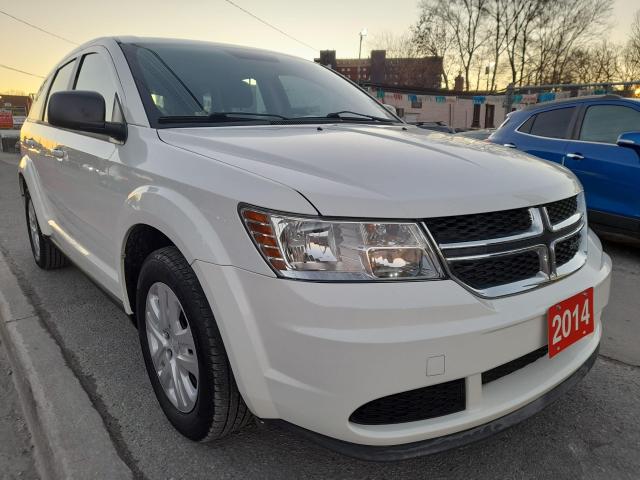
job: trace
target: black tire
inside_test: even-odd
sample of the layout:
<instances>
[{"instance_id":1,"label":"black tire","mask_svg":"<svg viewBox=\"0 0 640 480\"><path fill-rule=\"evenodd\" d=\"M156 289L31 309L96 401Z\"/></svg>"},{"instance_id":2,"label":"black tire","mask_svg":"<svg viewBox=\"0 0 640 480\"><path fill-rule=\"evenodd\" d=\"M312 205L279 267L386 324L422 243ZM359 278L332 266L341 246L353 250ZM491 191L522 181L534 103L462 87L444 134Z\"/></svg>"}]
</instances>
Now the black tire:
<instances>
[{"instance_id":1,"label":"black tire","mask_svg":"<svg viewBox=\"0 0 640 480\"><path fill-rule=\"evenodd\" d=\"M237 387L222 340L220 333L207 300L194 272L176 247L165 247L151 253L144 262L138 280L137 288L136 309L139 336L146 368L153 388L162 409L169 420L179 432L191 440L204 442L221 438L243 427L252 417ZM176 295L183 309L194 339L199 370L198 391L195 405L190 412L184 413L177 409L164 392L152 361L146 330L146 319L145 310L147 297L150 287L157 282L161 282L168 286Z\"/></svg>"},{"instance_id":2,"label":"black tire","mask_svg":"<svg viewBox=\"0 0 640 480\"><path fill-rule=\"evenodd\" d=\"M53 243L49 237L42 234L35 210L33 212L36 232L32 233L30 226L30 205L33 209L31 198L27 190L24 195L25 201L25 215L28 233L31 249L35 263L41 268L45 270L51 270L61 268L66 266L70 263L67 258ZM37 237L37 242L34 239L34 233Z\"/></svg>"}]
</instances>

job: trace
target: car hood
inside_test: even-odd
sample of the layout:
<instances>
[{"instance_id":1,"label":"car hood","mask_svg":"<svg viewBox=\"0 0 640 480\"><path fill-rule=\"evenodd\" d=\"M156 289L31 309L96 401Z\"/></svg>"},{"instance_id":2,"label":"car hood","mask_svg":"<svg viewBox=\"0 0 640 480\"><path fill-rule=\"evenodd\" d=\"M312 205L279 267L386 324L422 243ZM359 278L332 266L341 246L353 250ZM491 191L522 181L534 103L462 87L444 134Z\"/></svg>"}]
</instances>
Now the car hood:
<instances>
[{"instance_id":1,"label":"car hood","mask_svg":"<svg viewBox=\"0 0 640 480\"><path fill-rule=\"evenodd\" d=\"M327 216L395 218L421 218L492 211L536 205L568 197L582 190L573 174L563 167L531 157L525 154L488 143L431 132L413 127L348 124L325 125L261 126L179 128L158 130L159 139L169 144L226 163L291 187L306 197L321 214Z\"/></svg>"}]
</instances>

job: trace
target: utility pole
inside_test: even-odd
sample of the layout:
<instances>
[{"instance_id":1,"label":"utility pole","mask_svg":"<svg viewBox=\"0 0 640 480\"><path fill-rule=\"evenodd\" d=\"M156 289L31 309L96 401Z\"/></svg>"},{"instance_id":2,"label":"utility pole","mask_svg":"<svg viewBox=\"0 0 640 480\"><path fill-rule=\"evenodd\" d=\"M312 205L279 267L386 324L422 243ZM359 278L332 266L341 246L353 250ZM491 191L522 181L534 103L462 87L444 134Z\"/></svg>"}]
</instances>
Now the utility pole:
<instances>
[{"instance_id":1,"label":"utility pole","mask_svg":"<svg viewBox=\"0 0 640 480\"><path fill-rule=\"evenodd\" d=\"M361 58L362 46L363 38L368 35L367 34L367 30L368 29L364 28L359 32L359 48L358 65L357 74L358 78L357 79L357 83L360 83L361 77Z\"/></svg>"}]
</instances>

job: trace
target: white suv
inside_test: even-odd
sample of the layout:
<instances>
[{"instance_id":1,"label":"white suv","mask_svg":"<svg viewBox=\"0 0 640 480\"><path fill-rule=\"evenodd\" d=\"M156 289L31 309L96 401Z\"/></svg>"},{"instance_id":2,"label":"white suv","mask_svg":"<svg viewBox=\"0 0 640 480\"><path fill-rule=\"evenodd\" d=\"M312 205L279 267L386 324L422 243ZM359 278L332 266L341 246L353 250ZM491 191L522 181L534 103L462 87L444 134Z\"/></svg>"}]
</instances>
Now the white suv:
<instances>
[{"instance_id":1,"label":"white suv","mask_svg":"<svg viewBox=\"0 0 640 480\"><path fill-rule=\"evenodd\" d=\"M168 419L185 436L200 441L223 437L254 417L286 425L326 445L361 458L396 459L437 451L488 436L535 413L582 377L594 363L602 333L600 315L608 300L611 261L587 226L581 185L568 170L497 146L428 132L402 122L363 90L324 66L281 54L233 46L199 42L128 38L101 38L81 46L63 59L44 83L22 130L19 174L33 255L38 265L48 270L74 262L135 316L150 382Z\"/></svg>"}]
</instances>

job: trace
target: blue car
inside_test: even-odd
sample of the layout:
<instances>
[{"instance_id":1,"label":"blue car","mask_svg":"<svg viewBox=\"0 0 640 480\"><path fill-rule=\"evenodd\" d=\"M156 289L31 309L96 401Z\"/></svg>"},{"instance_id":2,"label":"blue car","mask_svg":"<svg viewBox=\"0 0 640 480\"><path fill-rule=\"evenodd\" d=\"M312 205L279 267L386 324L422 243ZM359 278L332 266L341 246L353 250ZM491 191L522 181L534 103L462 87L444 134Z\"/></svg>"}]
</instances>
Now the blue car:
<instances>
[{"instance_id":1,"label":"blue car","mask_svg":"<svg viewBox=\"0 0 640 480\"><path fill-rule=\"evenodd\" d=\"M580 97L529 106L521 110L510 113L504 123L488 138L491 142L518 149L541 158L561 164L570 169L581 181L585 190L590 223L601 229L640 237L640 101L612 95L593 97Z\"/></svg>"}]
</instances>

